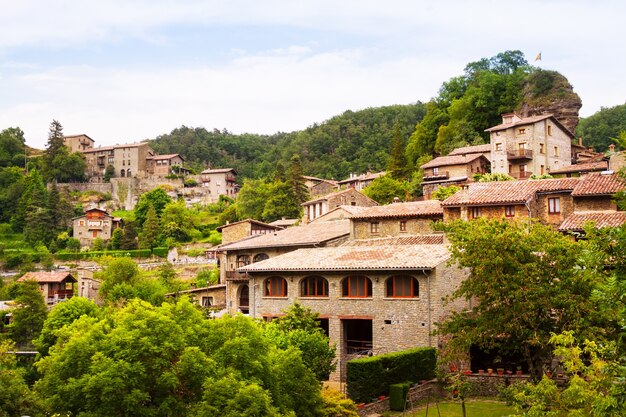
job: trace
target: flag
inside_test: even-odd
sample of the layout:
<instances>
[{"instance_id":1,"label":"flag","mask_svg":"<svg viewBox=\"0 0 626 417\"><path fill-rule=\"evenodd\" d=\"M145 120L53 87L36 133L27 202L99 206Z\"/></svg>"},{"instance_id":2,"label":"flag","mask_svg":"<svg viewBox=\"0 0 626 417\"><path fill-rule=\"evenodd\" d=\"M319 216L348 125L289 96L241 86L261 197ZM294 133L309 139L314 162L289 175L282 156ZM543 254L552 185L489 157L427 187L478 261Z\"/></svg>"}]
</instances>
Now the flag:
<instances>
[{"instance_id":1,"label":"flag","mask_svg":"<svg viewBox=\"0 0 626 417\"><path fill-rule=\"evenodd\" d=\"M541 59L541 52L537 54L535 61L540 61Z\"/></svg>"}]
</instances>

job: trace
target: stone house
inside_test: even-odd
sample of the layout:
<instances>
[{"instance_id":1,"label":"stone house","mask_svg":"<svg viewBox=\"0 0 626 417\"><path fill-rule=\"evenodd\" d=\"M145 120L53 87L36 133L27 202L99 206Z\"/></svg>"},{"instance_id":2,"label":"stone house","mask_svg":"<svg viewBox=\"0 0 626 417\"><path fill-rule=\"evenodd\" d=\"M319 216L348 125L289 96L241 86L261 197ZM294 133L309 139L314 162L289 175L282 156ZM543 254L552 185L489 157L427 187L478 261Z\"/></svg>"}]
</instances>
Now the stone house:
<instances>
[{"instance_id":1,"label":"stone house","mask_svg":"<svg viewBox=\"0 0 626 417\"><path fill-rule=\"evenodd\" d=\"M226 224L215 229L222 234L222 244L225 244L241 240L248 237L261 235L275 232L284 228L281 226L268 224L263 222L252 219L248 219L240 221Z\"/></svg>"},{"instance_id":2,"label":"stone house","mask_svg":"<svg viewBox=\"0 0 626 417\"><path fill-rule=\"evenodd\" d=\"M121 219L113 217L104 210L99 208L90 208L81 216L76 217L72 219L73 233L73 237L80 240L82 247L90 247L94 240L99 238L105 241L110 239L114 229L121 226Z\"/></svg>"},{"instance_id":3,"label":"stone house","mask_svg":"<svg viewBox=\"0 0 626 417\"><path fill-rule=\"evenodd\" d=\"M156 154L147 143L134 143L132 144L126 144L94 148L90 148L83 150L86 160L86 175L96 182L102 182L106 168L109 164L114 167L115 177L132 177L145 178L149 174L148 163Z\"/></svg>"},{"instance_id":4,"label":"stone house","mask_svg":"<svg viewBox=\"0 0 626 417\"><path fill-rule=\"evenodd\" d=\"M367 173L359 175L352 173L350 174L349 178L339 181L337 183L339 189L345 189L352 188L358 190L362 190L371 184L375 179L385 175L387 173L383 171L382 172L372 173L368 171Z\"/></svg>"},{"instance_id":5,"label":"stone house","mask_svg":"<svg viewBox=\"0 0 626 417\"><path fill-rule=\"evenodd\" d=\"M74 135L64 136L64 145L68 148L70 153L82 152L88 149L93 149L95 141L85 134L80 134L78 135Z\"/></svg>"},{"instance_id":6,"label":"stone house","mask_svg":"<svg viewBox=\"0 0 626 417\"><path fill-rule=\"evenodd\" d=\"M332 180L328 180L310 176L301 176L304 180L308 190L311 197L321 196L329 194L337 190L338 186L337 181Z\"/></svg>"},{"instance_id":7,"label":"stone house","mask_svg":"<svg viewBox=\"0 0 626 417\"><path fill-rule=\"evenodd\" d=\"M28 272L18 279L17 282L34 281L38 283L45 302L49 305L53 305L73 297L74 293L74 285L77 281L71 273L66 271L62 272L45 272L39 271L37 272Z\"/></svg>"},{"instance_id":8,"label":"stone house","mask_svg":"<svg viewBox=\"0 0 626 417\"><path fill-rule=\"evenodd\" d=\"M218 202L219 196L224 195L234 199L237 195L239 188L236 182L236 178L237 174L235 170L231 168L225 168L221 169L208 169L201 172L200 181L203 187L207 189L209 201L214 202Z\"/></svg>"},{"instance_id":9,"label":"stone house","mask_svg":"<svg viewBox=\"0 0 626 417\"><path fill-rule=\"evenodd\" d=\"M222 284L217 284L199 288L194 288L187 290L179 291L175 293L170 293L166 294L166 297L177 297L183 295L187 295L197 304L205 308L211 308L217 310L223 310L226 306L225 293L226 295L225 289L226 285Z\"/></svg>"},{"instance_id":10,"label":"stone house","mask_svg":"<svg viewBox=\"0 0 626 417\"><path fill-rule=\"evenodd\" d=\"M602 172L608 170L608 161L604 160L599 161L579 163L566 166L556 169L551 171L550 175L556 178L565 177L575 177L583 175L594 172Z\"/></svg>"},{"instance_id":11,"label":"stone house","mask_svg":"<svg viewBox=\"0 0 626 417\"><path fill-rule=\"evenodd\" d=\"M220 283L226 283L227 312L232 313L241 312L245 314L249 314L249 294L250 290L247 274L238 271L242 267L292 251L302 248L336 246L346 241L350 233L350 225L348 220L339 220L326 222L317 222L302 226L295 226L269 234L252 236L238 241L221 245L214 249L218 256L220 268Z\"/></svg>"},{"instance_id":12,"label":"stone house","mask_svg":"<svg viewBox=\"0 0 626 417\"><path fill-rule=\"evenodd\" d=\"M351 216L351 238L356 239L367 239L396 236L432 234L434 221L443 220L443 209L439 200L426 200L414 202L398 202L383 206L375 206L362 209L359 213Z\"/></svg>"},{"instance_id":13,"label":"stone house","mask_svg":"<svg viewBox=\"0 0 626 417\"><path fill-rule=\"evenodd\" d=\"M181 173L189 170L183 169L184 159L180 154L167 154L165 155L155 155L147 158L147 168L149 174L159 177L165 177L169 175Z\"/></svg>"},{"instance_id":14,"label":"stone house","mask_svg":"<svg viewBox=\"0 0 626 417\"><path fill-rule=\"evenodd\" d=\"M572 161L572 141L576 137L551 114L522 118L514 113L502 114L502 124L486 129L490 133L491 155L491 172L507 174L517 179L528 179L532 174L540 175L547 174L564 166L571 165Z\"/></svg>"},{"instance_id":15,"label":"stone house","mask_svg":"<svg viewBox=\"0 0 626 417\"><path fill-rule=\"evenodd\" d=\"M346 361L360 356L386 353L419 346L439 346L439 337L432 335L436 322L447 316L451 310L465 307L465 302L445 306L442 299L453 292L466 276L464 271L447 264L450 256L447 247L442 244L415 244L401 238L352 240L339 247L304 248L242 267L238 271L248 276L250 316L268 319L281 315L283 310L296 301L320 314L321 324L337 348L338 368L330 380L345 381Z\"/></svg>"},{"instance_id":16,"label":"stone house","mask_svg":"<svg viewBox=\"0 0 626 417\"><path fill-rule=\"evenodd\" d=\"M338 220L349 219L353 216L358 214L369 208L367 207L361 206L341 205L334 208L325 213L320 216L315 218L312 222L324 222L334 220Z\"/></svg>"},{"instance_id":17,"label":"stone house","mask_svg":"<svg viewBox=\"0 0 626 417\"><path fill-rule=\"evenodd\" d=\"M475 145L456 148L449 153L448 156L458 156L456 155L466 156L480 154L486 157L489 161L491 156L491 144L483 144L481 145Z\"/></svg>"},{"instance_id":18,"label":"stone house","mask_svg":"<svg viewBox=\"0 0 626 417\"><path fill-rule=\"evenodd\" d=\"M325 214L336 207L348 205L349 206L362 206L369 207L378 205L378 203L353 188L349 188L347 189L332 193L316 199L310 200L302 204L304 208L304 223L308 223Z\"/></svg>"},{"instance_id":19,"label":"stone house","mask_svg":"<svg viewBox=\"0 0 626 417\"><path fill-rule=\"evenodd\" d=\"M438 157L419 167L424 171L423 177L422 188L424 197L428 199L437 188L452 185L460 185L472 180L473 174L483 174L489 172L489 159L484 156L483 153L469 153L462 155L450 155Z\"/></svg>"}]
</instances>

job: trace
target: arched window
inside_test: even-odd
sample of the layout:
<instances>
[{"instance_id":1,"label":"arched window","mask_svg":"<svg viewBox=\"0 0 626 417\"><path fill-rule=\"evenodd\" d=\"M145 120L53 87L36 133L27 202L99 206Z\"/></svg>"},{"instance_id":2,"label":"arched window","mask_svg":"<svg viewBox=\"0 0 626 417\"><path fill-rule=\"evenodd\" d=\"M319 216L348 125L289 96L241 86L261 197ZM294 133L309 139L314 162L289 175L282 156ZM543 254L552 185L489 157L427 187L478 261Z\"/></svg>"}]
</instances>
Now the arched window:
<instances>
[{"instance_id":1,"label":"arched window","mask_svg":"<svg viewBox=\"0 0 626 417\"><path fill-rule=\"evenodd\" d=\"M287 297L287 282L284 278L277 276L266 278L264 288L264 295L270 297Z\"/></svg>"},{"instance_id":2,"label":"arched window","mask_svg":"<svg viewBox=\"0 0 626 417\"><path fill-rule=\"evenodd\" d=\"M131 171L129 168L127 171L127 177L131 177Z\"/></svg>"},{"instance_id":3,"label":"arched window","mask_svg":"<svg viewBox=\"0 0 626 417\"><path fill-rule=\"evenodd\" d=\"M328 281L324 277L320 276L308 276L300 281L300 293L302 297L328 297L329 293L328 285Z\"/></svg>"},{"instance_id":4,"label":"arched window","mask_svg":"<svg viewBox=\"0 0 626 417\"><path fill-rule=\"evenodd\" d=\"M237 268L241 268L242 267L250 264L250 256L248 255L238 255L237 258Z\"/></svg>"},{"instance_id":5,"label":"arched window","mask_svg":"<svg viewBox=\"0 0 626 417\"><path fill-rule=\"evenodd\" d=\"M263 253L258 253L260 254L255 255L253 259L253 263L259 262L270 258L269 257L267 254Z\"/></svg>"},{"instance_id":6,"label":"arched window","mask_svg":"<svg viewBox=\"0 0 626 417\"><path fill-rule=\"evenodd\" d=\"M125 177L125 171L123 168L120 172L120 176L123 177Z\"/></svg>"},{"instance_id":7,"label":"arched window","mask_svg":"<svg viewBox=\"0 0 626 417\"><path fill-rule=\"evenodd\" d=\"M238 299L239 309L243 314L248 314L249 312L249 286L245 283L241 288L240 286Z\"/></svg>"},{"instance_id":8,"label":"arched window","mask_svg":"<svg viewBox=\"0 0 626 417\"><path fill-rule=\"evenodd\" d=\"M386 297L391 298L414 298L419 297L419 284L416 278L408 275L394 275L386 280Z\"/></svg>"},{"instance_id":9,"label":"arched window","mask_svg":"<svg viewBox=\"0 0 626 417\"><path fill-rule=\"evenodd\" d=\"M345 277L342 283L342 297L359 298L366 298L372 296L372 282L368 277L359 275Z\"/></svg>"}]
</instances>

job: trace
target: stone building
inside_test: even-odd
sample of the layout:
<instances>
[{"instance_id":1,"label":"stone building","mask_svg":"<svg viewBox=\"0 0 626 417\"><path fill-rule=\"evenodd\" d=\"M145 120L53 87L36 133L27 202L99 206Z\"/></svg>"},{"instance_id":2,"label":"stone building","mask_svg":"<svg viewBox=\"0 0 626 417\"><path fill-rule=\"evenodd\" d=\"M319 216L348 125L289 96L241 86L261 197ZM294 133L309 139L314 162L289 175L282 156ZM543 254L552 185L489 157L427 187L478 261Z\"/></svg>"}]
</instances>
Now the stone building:
<instances>
[{"instance_id":1,"label":"stone building","mask_svg":"<svg viewBox=\"0 0 626 417\"><path fill-rule=\"evenodd\" d=\"M268 224L263 222L252 219L248 219L240 221L226 224L215 229L222 234L222 244L225 244L241 240L252 236L256 236L275 232L284 228L281 226Z\"/></svg>"},{"instance_id":2,"label":"stone building","mask_svg":"<svg viewBox=\"0 0 626 417\"><path fill-rule=\"evenodd\" d=\"M381 172L373 173L368 171L367 173L359 175L352 173L350 174L349 178L342 180L337 182L339 189L345 189L352 188L361 191L372 183L375 179L385 175L387 173L383 171Z\"/></svg>"},{"instance_id":3,"label":"stone building","mask_svg":"<svg viewBox=\"0 0 626 417\"><path fill-rule=\"evenodd\" d=\"M351 216L351 238L356 239L368 239L395 236L422 235L433 233L433 225L435 221L443 219L443 209L439 200L427 200L415 202L394 203L387 205L364 208L357 214Z\"/></svg>"},{"instance_id":4,"label":"stone building","mask_svg":"<svg viewBox=\"0 0 626 417\"><path fill-rule=\"evenodd\" d=\"M106 168L110 165L114 167L115 177L135 177L144 178L149 174L148 167L148 161L157 154L146 143L133 143L120 145L92 148L83 150L86 160L86 175L96 182L102 182Z\"/></svg>"},{"instance_id":5,"label":"stone building","mask_svg":"<svg viewBox=\"0 0 626 417\"><path fill-rule=\"evenodd\" d=\"M301 205L304 207L304 222L308 223L325 214L336 207L348 205L349 206L360 206L369 207L378 205L378 203L353 188L350 188L332 193L306 202Z\"/></svg>"},{"instance_id":6,"label":"stone building","mask_svg":"<svg viewBox=\"0 0 626 417\"><path fill-rule=\"evenodd\" d=\"M424 171L422 186L423 194L425 198L429 199L437 188L453 185L460 185L472 180L473 174L482 174L490 172L489 161L482 153L470 153L462 155L450 155L438 157L419 167Z\"/></svg>"},{"instance_id":7,"label":"stone building","mask_svg":"<svg viewBox=\"0 0 626 417\"><path fill-rule=\"evenodd\" d=\"M167 154L165 155L155 155L147 158L147 169L149 174L160 177L164 177L169 175L182 173L189 171L184 168L183 169L184 159L180 154Z\"/></svg>"},{"instance_id":8,"label":"stone building","mask_svg":"<svg viewBox=\"0 0 626 417\"><path fill-rule=\"evenodd\" d=\"M101 281L94 278L93 274L93 270L85 268L78 268L76 273L78 282L77 283L77 287L76 294L77 296L86 298L95 302L101 304L102 301L99 297L99 289L101 285Z\"/></svg>"},{"instance_id":9,"label":"stone building","mask_svg":"<svg viewBox=\"0 0 626 417\"><path fill-rule=\"evenodd\" d=\"M459 156L457 155L464 156L475 155L479 154L485 156L489 161L491 156L491 144L484 144L480 145L475 145L456 148L447 155L450 156Z\"/></svg>"},{"instance_id":10,"label":"stone building","mask_svg":"<svg viewBox=\"0 0 626 417\"><path fill-rule=\"evenodd\" d=\"M443 298L451 294L465 277L465 272L447 264L450 256L447 247L441 244L415 244L396 238L385 239L355 240L338 247L300 249L239 268L248 277L250 316L269 319L281 315L283 310L296 301L320 314L322 326L336 346L339 365L337 371L331 376L331 380L345 380L345 362L358 356L386 353L421 346L439 346L439 337L431 335L436 323L448 315L451 310L463 307L463 302L444 305Z\"/></svg>"},{"instance_id":11,"label":"stone building","mask_svg":"<svg viewBox=\"0 0 626 417\"><path fill-rule=\"evenodd\" d=\"M102 209L98 208L91 208L86 210L83 215L72 219L73 231L73 237L80 240L82 247L90 247L94 240L99 238L105 241L110 239L114 229L121 226L121 218L115 218Z\"/></svg>"},{"instance_id":12,"label":"stone building","mask_svg":"<svg viewBox=\"0 0 626 417\"><path fill-rule=\"evenodd\" d=\"M231 168L225 168L221 169L209 169L202 171L200 179L203 187L207 189L210 202L217 202L221 194L232 198L236 198L239 188L236 182L236 178L237 174L235 170Z\"/></svg>"},{"instance_id":13,"label":"stone building","mask_svg":"<svg viewBox=\"0 0 626 417\"><path fill-rule=\"evenodd\" d=\"M72 298L74 294L74 285L77 281L70 272L47 272L39 271L37 272L28 272L18 279L17 282L35 281L39 284L41 292L45 302L49 305L54 305L62 301Z\"/></svg>"},{"instance_id":14,"label":"stone building","mask_svg":"<svg viewBox=\"0 0 626 417\"><path fill-rule=\"evenodd\" d=\"M209 308L218 311L225 309L226 305L225 294L225 284L217 284L199 288L194 288L187 290L179 291L175 293L169 293L165 296L171 298L186 295L190 297L192 301L204 308Z\"/></svg>"},{"instance_id":15,"label":"stone building","mask_svg":"<svg viewBox=\"0 0 626 417\"><path fill-rule=\"evenodd\" d=\"M70 153L83 152L94 147L94 140L85 134L76 135L64 136L64 145L68 148Z\"/></svg>"},{"instance_id":16,"label":"stone building","mask_svg":"<svg viewBox=\"0 0 626 417\"><path fill-rule=\"evenodd\" d=\"M321 196L329 194L337 190L338 189L338 185L337 181L332 180L328 180L310 176L301 176L304 180L308 190L311 197Z\"/></svg>"},{"instance_id":17,"label":"stone building","mask_svg":"<svg viewBox=\"0 0 626 417\"><path fill-rule=\"evenodd\" d=\"M491 172L507 174L517 179L528 179L532 174L541 175L548 174L553 170L572 164L572 140L575 139L574 135L557 120L554 116L550 114L523 118L514 113L502 114L502 124L486 129L490 133L491 155Z\"/></svg>"}]
</instances>

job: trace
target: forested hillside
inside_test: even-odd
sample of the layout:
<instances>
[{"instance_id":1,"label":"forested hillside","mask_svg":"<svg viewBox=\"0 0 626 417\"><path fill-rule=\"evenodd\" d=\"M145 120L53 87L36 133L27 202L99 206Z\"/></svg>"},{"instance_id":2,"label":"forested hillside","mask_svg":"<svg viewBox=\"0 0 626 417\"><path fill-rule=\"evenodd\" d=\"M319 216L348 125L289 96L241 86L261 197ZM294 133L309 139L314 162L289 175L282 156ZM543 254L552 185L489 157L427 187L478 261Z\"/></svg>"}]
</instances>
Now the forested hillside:
<instances>
[{"instance_id":1,"label":"forested hillside","mask_svg":"<svg viewBox=\"0 0 626 417\"><path fill-rule=\"evenodd\" d=\"M621 132L626 131L626 104L607 108L602 108L600 111L589 117L581 120L577 130L577 137L583 137L585 146L592 147L598 151L606 151L609 145L614 142L610 138L618 138Z\"/></svg>"},{"instance_id":2,"label":"forested hillside","mask_svg":"<svg viewBox=\"0 0 626 417\"><path fill-rule=\"evenodd\" d=\"M229 132L216 130L208 131L203 128L191 128L183 126L156 138L151 144L155 150L161 153L181 153L192 166L200 169L204 160L214 167L235 167L242 177L257 178L273 175L276 166L279 162L284 166L288 165L293 155L299 154L305 174L327 178L343 179L351 172L375 171L384 170L389 159L394 128L397 124L404 138L408 137L425 113L425 104L419 103L372 108L355 112L347 111L320 124L316 124L302 131L269 135L244 134L236 135Z\"/></svg>"}]
</instances>

